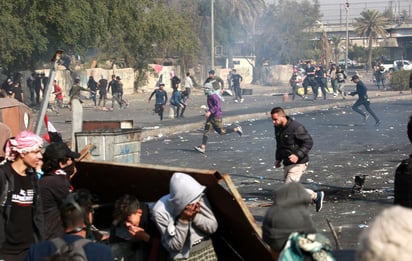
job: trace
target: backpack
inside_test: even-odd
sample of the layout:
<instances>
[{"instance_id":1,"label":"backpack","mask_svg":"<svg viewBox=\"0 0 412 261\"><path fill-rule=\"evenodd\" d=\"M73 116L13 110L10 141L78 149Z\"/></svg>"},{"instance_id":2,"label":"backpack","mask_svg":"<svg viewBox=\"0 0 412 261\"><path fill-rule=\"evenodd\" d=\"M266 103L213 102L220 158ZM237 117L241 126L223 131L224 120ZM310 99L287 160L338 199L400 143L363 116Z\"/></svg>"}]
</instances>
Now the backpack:
<instances>
[{"instance_id":1,"label":"backpack","mask_svg":"<svg viewBox=\"0 0 412 261\"><path fill-rule=\"evenodd\" d=\"M69 244L64 240L62 238L58 237L50 240L55 246L57 250L55 254L63 255L70 258L70 260L77 261L87 261L87 256L84 250L84 246L92 241L88 239L83 238L75 241L74 242Z\"/></svg>"}]
</instances>

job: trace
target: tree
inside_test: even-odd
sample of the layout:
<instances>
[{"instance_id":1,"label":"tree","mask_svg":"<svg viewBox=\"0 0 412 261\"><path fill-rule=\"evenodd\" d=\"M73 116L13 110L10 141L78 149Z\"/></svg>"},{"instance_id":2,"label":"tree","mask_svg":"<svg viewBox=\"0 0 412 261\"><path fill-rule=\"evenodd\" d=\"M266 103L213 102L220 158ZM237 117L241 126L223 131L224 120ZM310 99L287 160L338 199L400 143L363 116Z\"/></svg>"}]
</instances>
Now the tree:
<instances>
[{"instance_id":1,"label":"tree","mask_svg":"<svg viewBox=\"0 0 412 261\"><path fill-rule=\"evenodd\" d=\"M334 63L337 64L339 59L339 57L341 53L341 45L345 43L344 42L343 39L341 35L331 36L331 42L333 45L334 46L332 51L333 53Z\"/></svg>"},{"instance_id":2,"label":"tree","mask_svg":"<svg viewBox=\"0 0 412 261\"><path fill-rule=\"evenodd\" d=\"M198 52L198 38L191 27L194 23L191 16L184 15L184 10L178 11L174 6L162 1L155 2L150 0L145 0L111 1L107 0L106 4L108 9L110 5L107 40L104 46L104 52L114 57L124 57L128 66L132 67L139 72L139 76L142 78L147 69L147 65L154 62L154 58L165 58L184 55L188 59Z\"/></svg>"},{"instance_id":3,"label":"tree","mask_svg":"<svg viewBox=\"0 0 412 261\"><path fill-rule=\"evenodd\" d=\"M270 7L262 18L259 25L261 34L258 40L260 54L265 56L270 60L280 64L296 63L300 59L309 57L314 48L314 42L309 40L314 37L310 30L315 23L320 17L319 8L318 4L312 4L308 1L302 1L286 0L284 1L279 1L279 3Z\"/></svg>"},{"instance_id":4,"label":"tree","mask_svg":"<svg viewBox=\"0 0 412 261\"><path fill-rule=\"evenodd\" d=\"M387 23L387 19L379 11L375 10L367 10L361 12L361 18L355 18L355 24L354 22L355 31L359 36L368 38L368 59L367 63L372 69L372 47L373 41L379 37L386 37L387 31L385 30L385 26Z\"/></svg>"},{"instance_id":5,"label":"tree","mask_svg":"<svg viewBox=\"0 0 412 261\"><path fill-rule=\"evenodd\" d=\"M256 68L253 82L257 82L260 76L261 68L265 60L273 64L287 64L296 63L300 60L306 58L313 59L319 52L316 47L316 42L310 39L314 39L314 35L310 30L320 17L319 4L316 0L313 4L306 0L302 1L290 0L282 0L277 4L269 5L266 11L258 22L257 28L256 47Z\"/></svg>"},{"instance_id":6,"label":"tree","mask_svg":"<svg viewBox=\"0 0 412 261\"><path fill-rule=\"evenodd\" d=\"M30 69L34 69L44 62L48 62L57 49L63 49L67 53L83 53L87 48L96 47L104 35L105 28L105 22L107 18L106 8L101 1L79 0L67 0L63 2L51 0L1 0L0 5L0 64L4 67L3 69L8 73L19 70Z\"/></svg>"},{"instance_id":7,"label":"tree","mask_svg":"<svg viewBox=\"0 0 412 261\"><path fill-rule=\"evenodd\" d=\"M17 70L34 67L34 63L31 58L32 54L37 52L39 53L47 50L47 39L43 36L46 34L46 30L43 25L39 13L35 12L31 12L32 8L36 6L36 1L18 0L2 0L0 3L0 64L4 73L8 75Z\"/></svg>"},{"instance_id":8,"label":"tree","mask_svg":"<svg viewBox=\"0 0 412 261\"><path fill-rule=\"evenodd\" d=\"M214 5L214 27L215 45L222 45L227 52L227 54L229 61L229 67L233 67L233 48L236 43L241 41L246 43L252 36L248 33L253 33L253 28L257 15L261 13L265 6L265 0L233 0L229 1L225 0L215 0ZM199 4L199 15L203 17L203 32L208 32L208 34L205 33L201 36L203 37L202 42L210 43L209 32L210 32L210 20L204 19L211 16L210 4L211 6L211 0L202 0ZM207 53L210 53L210 44L207 47L205 44L205 49L209 49Z\"/></svg>"},{"instance_id":9,"label":"tree","mask_svg":"<svg viewBox=\"0 0 412 261\"><path fill-rule=\"evenodd\" d=\"M222 0L218 2L218 7L216 13L218 24L222 25L217 28L225 31L225 38L223 44L228 52L229 68L233 68L233 47L237 41L241 41L246 42L249 38L248 32L253 32L256 18L264 9L266 5L264 0L236 0L228 1Z\"/></svg>"}]
</instances>

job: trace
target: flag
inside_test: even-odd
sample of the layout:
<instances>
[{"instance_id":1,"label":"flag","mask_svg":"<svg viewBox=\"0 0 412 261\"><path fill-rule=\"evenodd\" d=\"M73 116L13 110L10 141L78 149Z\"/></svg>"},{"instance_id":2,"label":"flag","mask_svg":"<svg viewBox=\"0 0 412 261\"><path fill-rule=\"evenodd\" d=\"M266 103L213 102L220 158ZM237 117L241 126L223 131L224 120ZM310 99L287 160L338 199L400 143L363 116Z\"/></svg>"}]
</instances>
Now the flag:
<instances>
[{"instance_id":1,"label":"flag","mask_svg":"<svg viewBox=\"0 0 412 261\"><path fill-rule=\"evenodd\" d=\"M46 114L45 113L44 119L45 125L48 132L49 133L44 134L43 137L48 143L57 142L63 142L62 136L61 135L54 126L48 119L48 115Z\"/></svg>"}]
</instances>

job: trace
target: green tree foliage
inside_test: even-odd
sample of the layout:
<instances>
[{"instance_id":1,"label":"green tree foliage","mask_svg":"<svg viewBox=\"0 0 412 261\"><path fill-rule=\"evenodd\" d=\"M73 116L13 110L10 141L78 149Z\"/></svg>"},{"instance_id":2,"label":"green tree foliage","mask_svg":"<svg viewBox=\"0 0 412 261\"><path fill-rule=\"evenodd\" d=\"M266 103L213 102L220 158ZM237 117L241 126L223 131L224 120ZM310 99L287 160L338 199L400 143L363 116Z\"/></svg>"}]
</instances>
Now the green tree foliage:
<instances>
[{"instance_id":1,"label":"green tree foliage","mask_svg":"<svg viewBox=\"0 0 412 261\"><path fill-rule=\"evenodd\" d=\"M409 89L409 85L410 75L412 72L409 70L403 70L399 71L396 71L391 74L390 83L391 86L393 90L404 91L402 90L407 90Z\"/></svg>"},{"instance_id":2,"label":"green tree foliage","mask_svg":"<svg viewBox=\"0 0 412 261\"><path fill-rule=\"evenodd\" d=\"M69 52L82 52L88 48L93 47L97 47L97 43L105 37L104 33L106 28L105 19L107 16L107 10L102 1L74 0L65 0L64 2L52 0L44 0L42 5L44 11L42 12L44 25L47 29L47 34L46 36L49 42L48 47L53 53L56 49L61 48Z\"/></svg>"},{"instance_id":3,"label":"green tree foliage","mask_svg":"<svg viewBox=\"0 0 412 261\"><path fill-rule=\"evenodd\" d=\"M37 1L17 0L2 0L0 3L0 64L5 74L8 74L18 69L25 68L31 68L34 63L31 59L32 54L47 51L47 40L44 36L47 30L44 27L40 14L36 12L32 12L33 8L37 5Z\"/></svg>"},{"instance_id":4,"label":"green tree foliage","mask_svg":"<svg viewBox=\"0 0 412 261\"><path fill-rule=\"evenodd\" d=\"M355 27L355 31L359 36L368 38L368 59L367 64L372 67L372 45L373 41L379 37L386 37L387 31L386 33L385 26L387 23L387 18L377 10L367 10L361 12L361 18L355 18L355 22L354 27Z\"/></svg>"},{"instance_id":5,"label":"green tree foliage","mask_svg":"<svg viewBox=\"0 0 412 261\"><path fill-rule=\"evenodd\" d=\"M47 63L57 49L63 49L66 54L78 54L83 55L86 50L91 49L110 54L95 58L102 58L125 57L128 65L138 69L146 67L157 54L163 57L174 55L185 55L189 61L198 51L198 38L195 33L197 22L197 13L192 10L198 10L196 1L181 0L185 3L183 10L181 6L168 6L168 1L138 0L121 0L117 1L105 0L94 1L88 0L67 0L63 1L47 0L1 0L0 5L0 63L6 71L13 71L38 67L42 63Z\"/></svg>"}]
</instances>

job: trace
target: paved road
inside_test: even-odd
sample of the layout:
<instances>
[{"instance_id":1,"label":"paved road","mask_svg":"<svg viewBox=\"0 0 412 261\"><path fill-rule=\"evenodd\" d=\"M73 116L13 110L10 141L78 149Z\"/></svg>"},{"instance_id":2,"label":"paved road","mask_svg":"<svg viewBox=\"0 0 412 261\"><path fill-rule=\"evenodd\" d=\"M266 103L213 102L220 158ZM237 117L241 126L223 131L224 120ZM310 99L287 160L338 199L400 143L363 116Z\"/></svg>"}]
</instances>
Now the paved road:
<instances>
[{"instance_id":1,"label":"paved road","mask_svg":"<svg viewBox=\"0 0 412 261\"><path fill-rule=\"evenodd\" d=\"M405 133L407 120L412 113L412 95L392 91L382 92L370 88L372 107L380 116L383 125L375 129L373 119L364 124L361 117L349 109L355 98L349 97L345 101L331 97L326 100L299 100L284 102L283 94L289 91L289 87L275 87L253 86L253 95L245 96L244 104L234 103L228 95L224 105L224 119L225 123L241 122L245 132L244 136L239 137L235 134L223 136L211 135L206 156L194 152L193 147L201 142L201 131L204 120L199 106L205 103L205 98L200 90L195 92L191 99L186 117L182 119L166 119L161 122L157 116L151 113L153 105L147 103L148 94L136 94L129 98L131 105L128 109L105 112L85 105L84 120L134 120L134 126L145 129L142 149L141 162L175 166L215 169L223 173L229 173L259 223L262 219L274 189L282 184L281 169L273 169L274 141L272 124L267 113L274 106L283 106L299 121L303 123L313 135L315 145L311 152L311 161L308 173L304 178L305 185L317 189L326 190L326 199L324 210L319 213L313 212L313 217L318 228L331 237L326 221L327 217L337 229L344 248L356 248L357 236L381 209L391 204L393 193L393 172L400 159L406 158L411 149ZM50 113L50 119L63 134L65 138L70 137L70 111L63 111L58 115ZM364 193L351 193L354 175L368 174ZM347 90L353 89L354 85L348 85Z\"/></svg>"},{"instance_id":2,"label":"paved road","mask_svg":"<svg viewBox=\"0 0 412 261\"><path fill-rule=\"evenodd\" d=\"M394 171L400 159L407 158L411 150L405 131L408 118L412 113L412 101L396 101L385 103L377 103L372 106L384 122L379 128L375 128L373 119L363 124L361 117L354 114L350 108L341 108L293 115L294 118L304 124L313 136L315 144L310 154L311 159L308 172L303 179L304 185L317 190L324 190L326 194L324 208L320 213L316 213L313 206L313 217L318 228L331 236L326 218L337 228L344 249L356 247L358 235L381 209L390 205L393 199L393 191ZM271 199L272 191L282 184L282 169L273 169L274 145L273 125L270 120L253 120L242 123L245 134L241 137L236 134L221 136L215 134L211 136L206 156L194 151L193 147L201 142L201 129L161 138L143 143L141 162L155 164L159 162L163 165L212 169L229 174L257 220L261 221ZM363 193L352 193L354 175L368 175Z\"/></svg>"}]
</instances>

